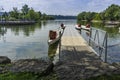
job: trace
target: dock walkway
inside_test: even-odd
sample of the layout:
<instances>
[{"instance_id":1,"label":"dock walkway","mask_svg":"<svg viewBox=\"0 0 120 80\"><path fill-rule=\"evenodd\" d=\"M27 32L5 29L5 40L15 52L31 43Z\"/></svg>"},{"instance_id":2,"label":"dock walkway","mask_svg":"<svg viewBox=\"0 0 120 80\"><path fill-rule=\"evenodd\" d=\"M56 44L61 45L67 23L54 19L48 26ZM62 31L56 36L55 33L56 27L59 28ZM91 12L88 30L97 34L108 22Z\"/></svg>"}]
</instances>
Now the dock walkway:
<instances>
[{"instance_id":1,"label":"dock walkway","mask_svg":"<svg viewBox=\"0 0 120 80\"><path fill-rule=\"evenodd\" d=\"M109 64L105 63L96 55L92 49L83 38L79 33L74 27L69 27L68 25L65 30L63 35L61 39L61 47L59 59L60 60L55 66L55 68L54 68L57 74L58 75L59 75L60 80L76 80L85 79L91 77L97 76L105 74L108 74L113 72L117 70L116 67L113 66Z\"/></svg>"}]
</instances>

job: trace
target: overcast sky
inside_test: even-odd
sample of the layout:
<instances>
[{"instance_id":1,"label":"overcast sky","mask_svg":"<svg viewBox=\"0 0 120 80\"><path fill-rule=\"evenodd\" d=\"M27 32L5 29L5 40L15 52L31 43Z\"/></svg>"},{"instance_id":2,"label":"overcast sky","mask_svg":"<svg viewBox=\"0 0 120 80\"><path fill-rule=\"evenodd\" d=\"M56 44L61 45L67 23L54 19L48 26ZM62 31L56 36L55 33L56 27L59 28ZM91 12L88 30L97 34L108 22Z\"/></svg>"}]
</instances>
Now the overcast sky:
<instances>
[{"instance_id":1,"label":"overcast sky","mask_svg":"<svg viewBox=\"0 0 120 80\"><path fill-rule=\"evenodd\" d=\"M9 11L13 9L13 7L18 7L16 8L21 9L24 4L27 4L30 8L31 6L34 10L38 11L41 11L43 13L50 14L65 15L76 15L81 12L84 11L91 11L100 12L104 10L109 6L112 4L115 4L120 5L120 0L0 0L0 7L3 7L4 9L4 11Z\"/></svg>"}]
</instances>

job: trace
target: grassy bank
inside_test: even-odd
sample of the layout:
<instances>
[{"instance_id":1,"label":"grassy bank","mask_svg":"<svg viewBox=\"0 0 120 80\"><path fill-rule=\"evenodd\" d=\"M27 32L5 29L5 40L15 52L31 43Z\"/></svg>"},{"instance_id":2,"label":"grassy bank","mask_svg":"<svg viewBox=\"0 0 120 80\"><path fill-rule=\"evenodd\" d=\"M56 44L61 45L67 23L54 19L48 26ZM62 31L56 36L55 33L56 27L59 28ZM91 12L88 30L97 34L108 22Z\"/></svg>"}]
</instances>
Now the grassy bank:
<instances>
[{"instance_id":1,"label":"grassy bank","mask_svg":"<svg viewBox=\"0 0 120 80\"><path fill-rule=\"evenodd\" d=\"M113 75L107 76L109 75L104 75L96 77L94 77L86 80L120 80L120 73L119 75L117 74L118 75Z\"/></svg>"},{"instance_id":2,"label":"grassy bank","mask_svg":"<svg viewBox=\"0 0 120 80\"><path fill-rule=\"evenodd\" d=\"M57 74L56 76L55 72L52 72L48 75L44 75L32 73L12 73L8 72L10 73L0 74L0 80L59 80ZM107 75L101 75L103 76L94 77L86 80L120 80L120 75L113 75L109 76ZM80 80L81 80L81 79L80 78Z\"/></svg>"},{"instance_id":3,"label":"grassy bank","mask_svg":"<svg viewBox=\"0 0 120 80\"><path fill-rule=\"evenodd\" d=\"M58 80L57 75L53 72L52 72L48 75L44 75L32 73L26 73L28 72L24 73L26 72L22 73L13 73L7 72L9 73L0 74L0 80Z\"/></svg>"}]
</instances>

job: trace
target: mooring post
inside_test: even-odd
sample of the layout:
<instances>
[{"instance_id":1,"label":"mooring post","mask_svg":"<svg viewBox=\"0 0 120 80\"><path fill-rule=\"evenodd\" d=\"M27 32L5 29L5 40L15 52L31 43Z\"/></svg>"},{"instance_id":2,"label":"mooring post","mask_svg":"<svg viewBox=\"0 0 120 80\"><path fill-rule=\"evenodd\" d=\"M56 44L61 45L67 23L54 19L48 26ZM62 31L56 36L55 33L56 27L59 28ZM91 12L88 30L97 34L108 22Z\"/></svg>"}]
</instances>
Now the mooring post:
<instances>
[{"instance_id":1,"label":"mooring post","mask_svg":"<svg viewBox=\"0 0 120 80\"><path fill-rule=\"evenodd\" d=\"M59 45L59 60L60 62L60 58L61 48L61 34L62 36L61 31L59 31L59 38L60 36Z\"/></svg>"},{"instance_id":2,"label":"mooring post","mask_svg":"<svg viewBox=\"0 0 120 80\"><path fill-rule=\"evenodd\" d=\"M108 35L106 31L106 36L105 47L105 62L107 62L107 41Z\"/></svg>"}]
</instances>

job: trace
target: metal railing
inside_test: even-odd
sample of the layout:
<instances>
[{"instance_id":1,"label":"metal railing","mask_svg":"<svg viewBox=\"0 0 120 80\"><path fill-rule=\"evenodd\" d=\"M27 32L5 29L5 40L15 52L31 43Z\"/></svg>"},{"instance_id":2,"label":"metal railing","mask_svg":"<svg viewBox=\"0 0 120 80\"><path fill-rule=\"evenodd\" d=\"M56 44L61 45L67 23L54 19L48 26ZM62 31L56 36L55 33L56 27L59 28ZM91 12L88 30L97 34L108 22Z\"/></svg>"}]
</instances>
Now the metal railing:
<instances>
[{"instance_id":1,"label":"metal railing","mask_svg":"<svg viewBox=\"0 0 120 80\"><path fill-rule=\"evenodd\" d=\"M103 56L101 55L105 55L104 56L104 61L107 62L107 40L108 36L107 32L96 28L91 27L90 32L89 41L89 45L92 46L96 47L98 49L98 53L100 54L98 54L101 59Z\"/></svg>"}]
</instances>

